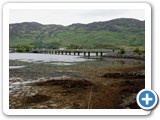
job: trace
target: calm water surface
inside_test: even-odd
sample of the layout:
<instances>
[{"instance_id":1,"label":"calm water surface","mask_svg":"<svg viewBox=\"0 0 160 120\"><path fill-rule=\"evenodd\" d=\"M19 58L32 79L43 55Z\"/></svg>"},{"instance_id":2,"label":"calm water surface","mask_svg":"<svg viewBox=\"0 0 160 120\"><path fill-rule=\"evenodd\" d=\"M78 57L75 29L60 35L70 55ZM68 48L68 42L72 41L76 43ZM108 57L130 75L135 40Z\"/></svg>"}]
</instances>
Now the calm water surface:
<instances>
[{"instance_id":1,"label":"calm water surface","mask_svg":"<svg viewBox=\"0 0 160 120\"><path fill-rule=\"evenodd\" d=\"M61 55L46 54L42 54L26 53L10 53L9 55L9 59L12 60L16 60L30 62L36 62L40 61L45 62L50 62L54 61L63 62L80 62L87 61L91 61L91 59L89 59L83 58L79 56L75 56Z\"/></svg>"},{"instance_id":2,"label":"calm water surface","mask_svg":"<svg viewBox=\"0 0 160 120\"><path fill-rule=\"evenodd\" d=\"M89 59L80 57L81 56L62 55L45 54L41 54L27 53L10 53L9 55L9 59L12 60L16 60L25 62L40 63L51 62L51 64L58 65L73 65L78 62L91 61L93 61L93 59ZM17 69L25 67L26 66L10 66L9 69Z\"/></svg>"}]
</instances>

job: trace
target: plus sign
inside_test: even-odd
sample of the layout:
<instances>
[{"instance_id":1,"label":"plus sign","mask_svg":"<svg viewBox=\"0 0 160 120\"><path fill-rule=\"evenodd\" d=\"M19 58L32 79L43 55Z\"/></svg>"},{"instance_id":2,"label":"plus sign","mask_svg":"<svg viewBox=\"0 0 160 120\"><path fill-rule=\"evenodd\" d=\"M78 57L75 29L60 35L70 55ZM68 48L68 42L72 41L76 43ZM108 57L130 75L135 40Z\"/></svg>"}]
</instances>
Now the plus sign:
<instances>
[{"instance_id":1,"label":"plus sign","mask_svg":"<svg viewBox=\"0 0 160 120\"><path fill-rule=\"evenodd\" d=\"M148 105L150 100L151 102L152 100L152 98L149 98L149 93L148 95L147 93L145 98L141 98L143 99L141 100L146 102L146 105Z\"/></svg>"}]
</instances>

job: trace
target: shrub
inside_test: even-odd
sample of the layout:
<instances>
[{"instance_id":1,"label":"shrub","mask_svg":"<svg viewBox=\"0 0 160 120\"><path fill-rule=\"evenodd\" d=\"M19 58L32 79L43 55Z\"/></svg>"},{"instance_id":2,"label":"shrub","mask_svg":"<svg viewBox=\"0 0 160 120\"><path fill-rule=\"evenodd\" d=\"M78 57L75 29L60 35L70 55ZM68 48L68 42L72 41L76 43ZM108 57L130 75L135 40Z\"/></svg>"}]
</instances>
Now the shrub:
<instances>
[{"instance_id":1,"label":"shrub","mask_svg":"<svg viewBox=\"0 0 160 120\"><path fill-rule=\"evenodd\" d=\"M21 47L15 49L17 50L15 51L20 52L25 52L25 49Z\"/></svg>"},{"instance_id":2,"label":"shrub","mask_svg":"<svg viewBox=\"0 0 160 120\"><path fill-rule=\"evenodd\" d=\"M32 49L28 46L18 46L17 48L16 46L16 51L19 52L28 52Z\"/></svg>"},{"instance_id":3,"label":"shrub","mask_svg":"<svg viewBox=\"0 0 160 120\"><path fill-rule=\"evenodd\" d=\"M125 50L123 48L119 50L121 51L118 53L123 54L125 53Z\"/></svg>"},{"instance_id":4,"label":"shrub","mask_svg":"<svg viewBox=\"0 0 160 120\"><path fill-rule=\"evenodd\" d=\"M141 55L143 53L145 53L145 51L143 50L138 49L140 48L136 48L132 51L135 53Z\"/></svg>"}]
</instances>

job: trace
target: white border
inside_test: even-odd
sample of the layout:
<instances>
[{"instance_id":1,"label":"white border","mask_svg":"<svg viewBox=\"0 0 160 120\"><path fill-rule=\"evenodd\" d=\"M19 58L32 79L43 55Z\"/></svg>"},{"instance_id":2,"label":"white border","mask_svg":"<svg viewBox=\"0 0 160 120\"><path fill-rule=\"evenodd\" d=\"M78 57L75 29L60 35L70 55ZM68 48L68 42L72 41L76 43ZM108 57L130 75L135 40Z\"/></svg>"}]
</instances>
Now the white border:
<instances>
[{"instance_id":1,"label":"white border","mask_svg":"<svg viewBox=\"0 0 160 120\"><path fill-rule=\"evenodd\" d=\"M141 109L9 109L9 9L144 9L145 11L145 88L147 89L151 89L151 7L149 4L145 3L6 3L3 7L3 112L7 115L147 115L151 112L149 111L145 111Z\"/></svg>"}]
</instances>

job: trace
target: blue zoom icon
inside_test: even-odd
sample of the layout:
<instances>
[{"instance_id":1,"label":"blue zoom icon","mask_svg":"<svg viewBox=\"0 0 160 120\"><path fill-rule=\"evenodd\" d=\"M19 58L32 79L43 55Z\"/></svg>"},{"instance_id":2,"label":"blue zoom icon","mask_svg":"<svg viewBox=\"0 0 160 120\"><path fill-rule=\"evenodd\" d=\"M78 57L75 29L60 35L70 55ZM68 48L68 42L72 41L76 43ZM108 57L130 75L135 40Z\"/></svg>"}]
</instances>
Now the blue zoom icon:
<instances>
[{"instance_id":1,"label":"blue zoom icon","mask_svg":"<svg viewBox=\"0 0 160 120\"><path fill-rule=\"evenodd\" d=\"M144 90L146 89L142 90L138 93L137 98L137 102L139 106L143 109L148 110L153 108L153 106L154 108L157 103L157 95L154 91L150 90Z\"/></svg>"}]
</instances>

